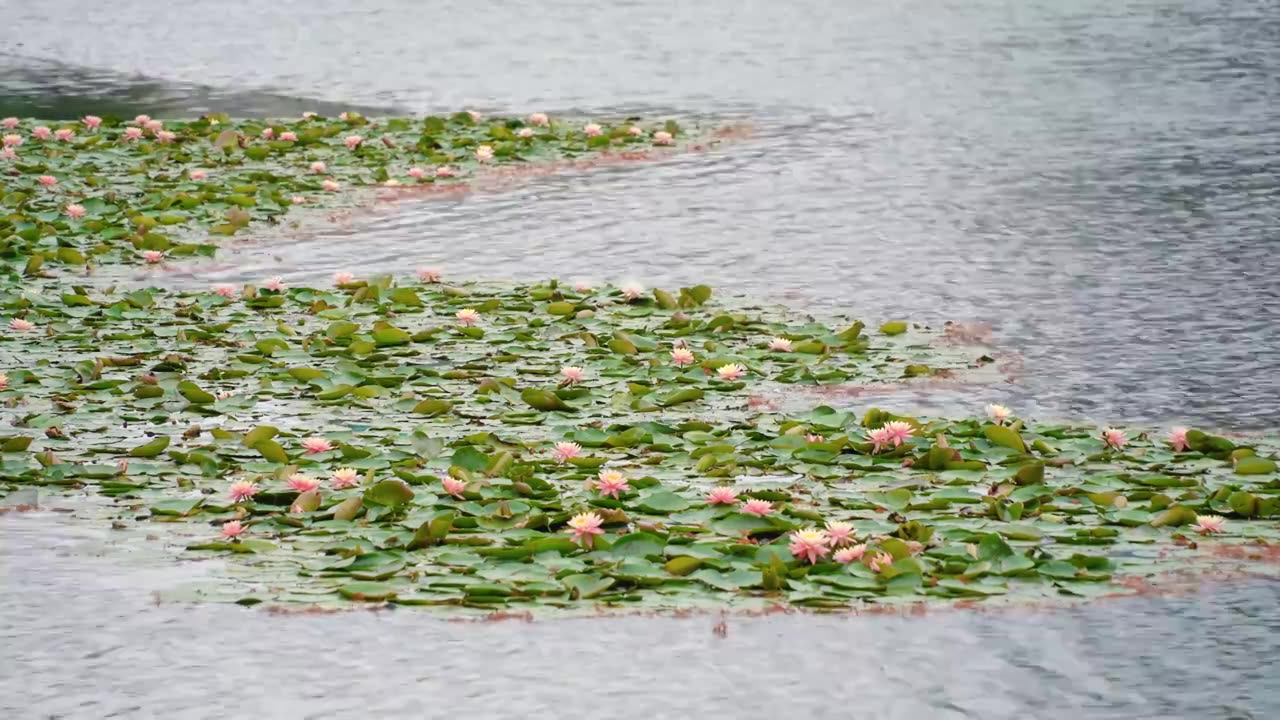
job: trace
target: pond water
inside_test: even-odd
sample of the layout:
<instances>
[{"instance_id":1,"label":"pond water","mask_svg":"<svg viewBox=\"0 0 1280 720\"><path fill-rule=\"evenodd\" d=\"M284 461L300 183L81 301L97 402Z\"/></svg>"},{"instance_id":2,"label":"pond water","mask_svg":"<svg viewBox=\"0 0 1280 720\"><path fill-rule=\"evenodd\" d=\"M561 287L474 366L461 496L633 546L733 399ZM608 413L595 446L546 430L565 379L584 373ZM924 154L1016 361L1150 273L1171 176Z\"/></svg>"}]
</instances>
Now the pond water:
<instances>
[{"instance_id":1,"label":"pond water","mask_svg":"<svg viewBox=\"0 0 1280 720\"><path fill-rule=\"evenodd\" d=\"M1017 383L952 392L946 402L967 411L999 399L1032 416L1273 431L1280 423L1280 85L1280 1L944 2L584 2L571 0L323 3L173 2L157 5L67 1L13 4L0 33L0 113L74 116L94 109L172 117L217 109L246 115L341 109L666 115L750 123L751 136L703 154L535 179L512 188L444 200L401 203L298 238L276 238L177 281L325 277L336 270L395 271L430 262L457 276L633 278L652 285L694 282L825 312L991 323L997 348L1023 357ZM1130 599L1066 611L834 619L796 616L733 620L726 639L712 635L713 618L451 625L412 612L283 618L237 608L153 608L148 594L197 570L110 552L109 532L60 513L0 515L0 576L10 595L0 615L0 706L8 717L212 717L247 708L269 717L520 716L604 713L614 717L1064 717L1280 717L1280 682L1261 670L1280 658L1275 584L1224 583L1180 599Z\"/></svg>"}]
</instances>

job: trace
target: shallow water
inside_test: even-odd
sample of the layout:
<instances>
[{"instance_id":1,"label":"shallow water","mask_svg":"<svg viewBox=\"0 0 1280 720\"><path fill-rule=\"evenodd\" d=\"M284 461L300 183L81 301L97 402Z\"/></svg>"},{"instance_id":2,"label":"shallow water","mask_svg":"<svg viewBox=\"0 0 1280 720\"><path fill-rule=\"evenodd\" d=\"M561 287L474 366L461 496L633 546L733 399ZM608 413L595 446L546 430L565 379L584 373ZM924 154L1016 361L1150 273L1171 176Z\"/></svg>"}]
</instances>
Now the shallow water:
<instances>
[{"instance_id":1,"label":"shallow water","mask_svg":"<svg viewBox=\"0 0 1280 720\"><path fill-rule=\"evenodd\" d=\"M752 136L706 153L532 180L513 189L395 206L301 238L243 250L227 268L199 268L199 282L280 274L301 282L347 268L364 273L439 263L453 276L635 278L651 285L693 281L802 306L887 318L990 321L997 346L1025 357L1019 383L951 394L952 405L1001 399L1030 414L1111 422L1196 423L1238 430L1280 426L1280 253L1280 1L993 2L790 3L364 2L356 9L316 2L115 4L68 0L57 5L12 2L0 40L0 111L73 116L103 106L167 116L210 110L286 114L351 106L413 112L454 110L715 117L751 123ZM4 584L23 588L0 614L6 659L0 674L17 717L212 716L236 703L272 716L323 717L467 714L500 717L594 710L620 716L847 716L846 703L873 717L1272 717L1280 715L1276 681L1255 670L1280 659L1273 584L1246 584L1175 600L1131 600L1048 614L835 619L795 617L734 621L727 640L710 635L710 620L453 625L405 612L283 619L237 608L145 609L149 591L190 570L163 565L142 574L128 557L95 558L96 532L66 517L2 515Z\"/></svg>"}]
</instances>

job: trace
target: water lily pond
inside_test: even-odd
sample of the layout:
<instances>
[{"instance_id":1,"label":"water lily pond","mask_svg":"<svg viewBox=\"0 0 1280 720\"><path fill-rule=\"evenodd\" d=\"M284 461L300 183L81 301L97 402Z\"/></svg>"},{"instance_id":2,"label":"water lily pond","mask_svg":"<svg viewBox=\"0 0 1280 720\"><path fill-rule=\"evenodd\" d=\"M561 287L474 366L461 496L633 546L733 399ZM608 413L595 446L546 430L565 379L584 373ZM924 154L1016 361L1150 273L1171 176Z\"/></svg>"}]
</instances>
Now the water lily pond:
<instances>
[{"instance_id":1,"label":"water lily pond","mask_svg":"<svg viewBox=\"0 0 1280 720\"><path fill-rule=\"evenodd\" d=\"M86 266L166 262L217 252L218 235L251 234L291 208L340 206L349 186L454 182L491 166L671 144L685 132L675 123L564 124L545 118L481 119L462 113L445 118L370 121L358 116L265 123L210 117L186 123L106 119L73 124L15 123L0 186L7 216L0 218L0 350L3 360L0 492L90 493L111 499L111 523L144 524L183 560L222 559L226 569L217 580L165 591L163 598L339 607L385 602L478 613L495 609L570 612L795 607L838 610L885 603L959 600L1060 601L1120 593L1169 571L1219 567L1270 572L1264 556L1280 536L1280 489L1275 442L1178 429L1116 428L1037 422L1000 406L975 407L973 418L911 417L888 408L823 405L822 390L917 383L979 371L993 359L904 320L872 325L719 297L707 286L661 289L554 281L525 285L460 281L430 269L398 278L342 273L329 287L293 287L281 279L201 290L114 286L83 276Z\"/></svg>"}]
</instances>

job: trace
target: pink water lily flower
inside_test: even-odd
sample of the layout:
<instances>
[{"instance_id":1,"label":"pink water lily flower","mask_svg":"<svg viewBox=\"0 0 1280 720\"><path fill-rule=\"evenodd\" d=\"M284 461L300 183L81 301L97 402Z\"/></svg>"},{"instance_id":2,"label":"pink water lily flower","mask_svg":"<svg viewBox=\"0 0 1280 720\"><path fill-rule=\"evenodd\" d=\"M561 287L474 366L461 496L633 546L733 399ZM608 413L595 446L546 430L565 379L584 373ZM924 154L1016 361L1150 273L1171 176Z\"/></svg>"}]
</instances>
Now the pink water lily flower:
<instances>
[{"instance_id":1,"label":"pink water lily flower","mask_svg":"<svg viewBox=\"0 0 1280 720\"><path fill-rule=\"evenodd\" d=\"M338 117L340 121L346 122L351 119L351 114L345 111L340 113Z\"/></svg>"},{"instance_id":2,"label":"pink water lily flower","mask_svg":"<svg viewBox=\"0 0 1280 720\"><path fill-rule=\"evenodd\" d=\"M313 111L304 111L301 116L303 120L308 120L313 118L317 116L317 113Z\"/></svg>"},{"instance_id":3,"label":"pink water lily flower","mask_svg":"<svg viewBox=\"0 0 1280 720\"><path fill-rule=\"evenodd\" d=\"M0 152L0 158L7 159L15 159L17 155L13 147L4 147Z\"/></svg>"},{"instance_id":4,"label":"pink water lily flower","mask_svg":"<svg viewBox=\"0 0 1280 720\"><path fill-rule=\"evenodd\" d=\"M302 440L301 445L308 454L316 454L333 450L335 446L325 438L317 436L312 436Z\"/></svg>"},{"instance_id":5,"label":"pink water lily flower","mask_svg":"<svg viewBox=\"0 0 1280 720\"><path fill-rule=\"evenodd\" d=\"M4 389L8 388L9 380L8 375L0 371L0 389Z\"/></svg>"},{"instance_id":6,"label":"pink water lily flower","mask_svg":"<svg viewBox=\"0 0 1280 720\"><path fill-rule=\"evenodd\" d=\"M575 515L567 523L568 531L573 535L573 539L581 544L586 548L592 548L594 536L603 534L604 530L600 527L603 523L603 519L597 514L592 511Z\"/></svg>"},{"instance_id":7,"label":"pink water lily flower","mask_svg":"<svg viewBox=\"0 0 1280 720\"><path fill-rule=\"evenodd\" d=\"M868 432L868 439L874 444L873 452L878 452L884 447L891 443L890 434L885 427L873 429Z\"/></svg>"},{"instance_id":8,"label":"pink water lily flower","mask_svg":"<svg viewBox=\"0 0 1280 720\"><path fill-rule=\"evenodd\" d=\"M44 186L49 187L56 185L58 181L54 176L48 175L42 175L37 178L38 183Z\"/></svg>"},{"instance_id":9,"label":"pink water lily flower","mask_svg":"<svg viewBox=\"0 0 1280 720\"><path fill-rule=\"evenodd\" d=\"M630 301L638 299L644 295L644 287L637 283L627 283L621 286L620 291L624 298Z\"/></svg>"},{"instance_id":10,"label":"pink water lily flower","mask_svg":"<svg viewBox=\"0 0 1280 720\"><path fill-rule=\"evenodd\" d=\"M789 539L788 550L798 559L806 560L811 564L815 564L829 553L830 549L827 545L827 538L824 532L811 528L791 532Z\"/></svg>"},{"instance_id":11,"label":"pink water lily flower","mask_svg":"<svg viewBox=\"0 0 1280 720\"><path fill-rule=\"evenodd\" d=\"M741 512L762 517L773 513L773 507L772 503L766 500L758 499L748 499L744 505Z\"/></svg>"},{"instance_id":12,"label":"pink water lily flower","mask_svg":"<svg viewBox=\"0 0 1280 720\"><path fill-rule=\"evenodd\" d=\"M582 450L581 446L574 442L559 442L554 446L553 455L557 462L562 463L580 455Z\"/></svg>"},{"instance_id":13,"label":"pink water lily flower","mask_svg":"<svg viewBox=\"0 0 1280 720\"><path fill-rule=\"evenodd\" d=\"M333 277L333 282L337 285L342 285L354 282L355 277L351 272L345 271L337 271Z\"/></svg>"},{"instance_id":14,"label":"pink water lily flower","mask_svg":"<svg viewBox=\"0 0 1280 720\"><path fill-rule=\"evenodd\" d=\"M422 168L418 167L411 167L407 172L408 175L416 179L420 179L426 175L426 171Z\"/></svg>"},{"instance_id":15,"label":"pink water lily flower","mask_svg":"<svg viewBox=\"0 0 1280 720\"><path fill-rule=\"evenodd\" d=\"M545 126L549 124L549 118L547 114L539 112L537 112L530 115L528 119L529 123L536 126Z\"/></svg>"},{"instance_id":16,"label":"pink water lily flower","mask_svg":"<svg viewBox=\"0 0 1280 720\"><path fill-rule=\"evenodd\" d=\"M592 283L584 280L578 280L573 285L573 289L579 293L588 293L593 291Z\"/></svg>"},{"instance_id":17,"label":"pink water lily flower","mask_svg":"<svg viewBox=\"0 0 1280 720\"><path fill-rule=\"evenodd\" d=\"M50 128L43 126L37 126L32 131L32 135L36 138L43 141L48 140L53 134Z\"/></svg>"},{"instance_id":18,"label":"pink water lily flower","mask_svg":"<svg viewBox=\"0 0 1280 720\"><path fill-rule=\"evenodd\" d=\"M673 142L673 137L670 132L663 131L659 131L654 134L653 142L658 145L671 145Z\"/></svg>"},{"instance_id":19,"label":"pink water lily flower","mask_svg":"<svg viewBox=\"0 0 1280 720\"><path fill-rule=\"evenodd\" d=\"M1107 428L1103 430L1102 437L1106 446L1112 449L1123 449L1129 442L1125 431L1117 428Z\"/></svg>"},{"instance_id":20,"label":"pink water lily flower","mask_svg":"<svg viewBox=\"0 0 1280 720\"><path fill-rule=\"evenodd\" d=\"M295 132L291 131L284 131L279 135L279 140L287 142L294 142L297 140L297 136Z\"/></svg>"},{"instance_id":21,"label":"pink water lily flower","mask_svg":"<svg viewBox=\"0 0 1280 720\"><path fill-rule=\"evenodd\" d=\"M265 127L261 133L261 137L268 140L274 139L275 135L273 128L269 127Z\"/></svg>"},{"instance_id":22,"label":"pink water lily flower","mask_svg":"<svg viewBox=\"0 0 1280 720\"><path fill-rule=\"evenodd\" d=\"M638 137L644 134L643 129L637 126L632 126L628 128L628 134L634 137Z\"/></svg>"},{"instance_id":23,"label":"pink water lily flower","mask_svg":"<svg viewBox=\"0 0 1280 720\"><path fill-rule=\"evenodd\" d=\"M84 217L86 213L86 209L80 204L70 203L65 208L66 215L74 219L78 219Z\"/></svg>"},{"instance_id":24,"label":"pink water lily flower","mask_svg":"<svg viewBox=\"0 0 1280 720\"><path fill-rule=\"evenodd\" d=\"M746 373L745 368L736 363L730 363L719 367L716 371L718 376L721 380L728 381L733 381L742 377Z\"/></svg>"},{"instance_id":25,"label":"pink water lily flower","mask_svg":"<svg viewBox=\"0 0 1280 720\"><path fill-rule=\"evenodd\" d=\"M472 110L468 110L467 113L473 122L479 121L483 117L480 113Z\"/></svg>"},{"instance_id":26,"label":"pink water lily flower","mask_svg":"<svg viewBox=\"0 0 1280 720\"><path fill-rule=\"evenodd\" d=\"M357 486L359 483L359 473L353 468L348 467L338 469L333 472L330 479L335 489L340 489Z\"/></svg>"},{"instance_id":27,"label":"pink water lily flower","mask_svg":"<svg viewBox=\"0 0 1280 720\"><path fill-rule=\"evenodd\" d=\"M201 180L206 179L207 175L206 171L199 169L194 169L189 172L189 178L193 180Z\"/></svg>"},{"instance_id":28,"label":"pink water lily flower","mask_svg":"<svg viewBox=\"0 0 1280 720\"><path fill-rule=\"evenodd\" d=\"M311 163L310 168L313 173L317 174L321 174L325 172L327 168L326 164L321 161L318 161Z\"/></svg>"},{"instance_id":29,"label":"pink water lily flower","mask_svg":"<svg viewBox=\"0 0 1280 720\"><path fill-rule=\"evenodd\" d=\"M600 125L595 123L588 123L583 128L584 133L589 137L595 137L602 134L602 129Z\"/></svg>"},{"instance_id":30,"label":"pink water lily flower","mask_svg":"<svg viewBox=\"0 0 1280 720\"><path fill-rule=\"evenodd\" d=\"M55 136L58 141L67 142L71 141L74 138L75 134L74 130L67 128L62 128L55 131Z\"/></svg>"},{"instance_id":31,"label":"pink water lily flower","mask_svg":"<svg viewBox=\"0 0 1280 720\"><path fill-rule=\"evenodd\" d=\"M428 283L440 283L442 274L440 270L436 268L431 268L426 267L417 269L417 275L420 281Z\"/></svg>"},{"instance_id":32,"label":"pink water lily flower","mask_svg":"<svg viewBox=\"0 0 1280 720\"><path fill-rule=\"evenodd\" d=\"M881 551L876 553L871 559L869 563L870 569L874 572L879 573L888 568L895 562L893 556L886 552Z\"/></svg>"},{"instance_id":33,"label":"pink water lily flower","mask_svg":"<svg viewBox=\"0 0 1280 720\"><path fill-rule=\"evenodd\" d=\"M896 447L900 446L907 438L911 437L914 432L914 427L909 423L902 421L891 421L884 424L882 428L887 432L888 441Z\"/></svg>"},{"instance_id":34,"label":"pink water lily flower","mask_svg":"<svg viewBox=\"0 0 1280 720\"><path fill-rule=\"evenodd\" d=\"M726 486L716 486L709 491L706 496L706 502L711 505L736 505L738 501L738 493L734 488Z\"/></svg>"},{"instance_id":35,"label":"pink water lily flower","mask_svg":"<svg viewBox=\"0 0 1280 720\"><path fill-rule=\"evenodd\" d=\"M287 478L287 483L290 488L300 493L309 491L317 488L320 484L320 480L305 475L300 473L296 473Z\"/></svg>"},{"instance_id":36,"label":"pink water lily flower","mask_svg":"<svg viewBox=\"0 0 1280 720\"><path fill-rule=\"evenodd\" d=\"M775 337L770 340L768 344L768 349L772 351L789 353L793 351L792 342L788 339L779 337Z\"/></svg>"},{"instance_id":37,"label":"pink water lily flower","mask_svg":"<svg viewBox=\"0 0 1280 720\"><path fill-rule=\"evenodd\" d=\"M163 121L153 119L142 123L143 127L154 134L158 134L163 128Z\"/></svg>"},{"instance_id":38,"label":"pink water lily flower","mask_svg":"<svg viewBox=\"0 0 1280 720\"><path fill-rule=\"evenodd\" d=\"M865 553L866 547L865 543L839 549L832 557L837 563L847 564L855 562L861 559Z\"/></svg>"},{"instance_id":39,"label":"pink water lily flower","mask_svg":"<svg viewBox=\"0 0 1280 720\"><path fill-rule=\"evenodd\" d=\"M988 404L986 407L986 413L993 423L997 425L1002 425L1011 416L1012 412L1008 407L997 404Z\"/></svg>"},{"instance_id":40,"label":"pink water lily flower","mask_svg":"<svg viewBox=\"0 0 1280 720\"><path fill-rule=\"evenodd\" d=\"M123 137L128 141L135 141L141 139L143 136L143 130L137 127L129 127L124 130Z\"/></svg>"},{"instance_id":41,"label":"pink water lily flower","mask_svg":"<svg viewBox=\"0 0 1280 720\"><path fill-rule=\"evenodd\" d=\"M810 433L805 435L804 439L806 443L821 443L826 441L825 437L819 434Z\"/></svg>"},{"instance_id":42,"label":"pink water lily flower","mask_svg":"<svg viewBox=\"0 0 1280 720\"><path fill-rule=\"evenodd\" d=\"M144 114L140 114L135 117L134 122L139 125L145 125L151 121L151 116Z\"/></svg>"},{"instance_id":43,"label":"pink water lily flower","mask_svg":"<svg viewBox=\"0 0 1280 720\"><path fill-rule=\"evenodd\" d=\"M220 296L227 298L233 298L236 294L237 290L235 286L230 284L214 284L211 288L212 292Z\"/></svg>"},{"instance_id":44,"label":"pink water lily flower","mask_svg":"<svg viewBox=\"0 0 1280 720\"><path fill-rule=\"evenodd\" d=\"M479 319L479 312L472 308L464 308L455 313L455 317L461 325L468 327L475 326Z\"/></svg>"},{"instance_id":45,"label":"pink water lily flower","mask_svg":"<svg viewBox=\"0 0 1280 720\"><path fill-rule=\"evenodd\" d=\"M21 123L17 117L7 117L0 121L0 125L7 129L14 129Z\"/></svg>"},{"instance_id":46,"label":"pink water lily flower","mask_svg":"<svg viewBox=\"0 0 1280 720\"><path fill-rule=\"evenodd\" d=\"M481 145L475 149L475 156L478 161L483 162L487 162L493 159L494 155L494 151L492 147L488 145Z\"/></svg>"},{"instance_id":47,"label":"pink water lily flower","mask_svg":"<svg viewBox=\"0 0 1280 720\"><path fill-rule=\"evenodd\" d=\"M351 135L344 138L344 143L349 150L355 150L364 142L364 138L358 135Z\"/></svg>"},{"instance_id":48,"label":"pink water lily flower","mask_svg":"<svg viewBox=\"0 0 1280 720\"><path fill-rule=\"evenodd\" d=\"M229 539L237 538L246 531L246 527L238 520L233 520L223 524L221 528L221 535Z\"/></svg>"},{"instance_id":49,"label":"pink water lily flower","mask_svg":"<svg viewBox=\"0 0 1280 720\"><path fill-rule=\"evenodd\" d=\"M234 483L230 486L229 495L233 502L241 502L252 497L259 492L259 487L251 481L242 480Z\"/></svg>"},{"instance_id":50,"label":"pink water lily flower","mask_svg":"<svg viewBox=\"0 0 1280 720\"><path fill-rule=\"evenodd\" d=\"M157 140L162 143L168 143L173 142L176 138L176 133L166 130L161 130L156 133Z\"/></svg>"},{"instance_id":51,"label":"pink water lily flower","mask_svg":"<svg viewBox=\"0 0 1280 720\"><path fill-rule=\"evenodd\" d=\"M448 166L441 166L435 169L434 173L437 178L447 178L456 176L456 171L452 168Z\"/></svg>"},{"instance_id":52,"label":"pink water lily flower","mask_svg":"<svg viewBox=\"0 0 1280 720\"><path fill-rule=\"evenodd\" d=\"M466 482L450 477L441 478L443 487L446 493L458 499L464 499L463 493L466 487Z\"/></svg>"},{"instance_id":53,"label":"pink water lily flower","mask_svg":"<svg viewBox=\"0 0 1280 720\"><path fill-rule=\"evenodd\" d=\"M1191 528L1202 534L1216 534L1223 533L1226 519L1217 515L1196 515L1196 523Z\"/></svg>"},{"instance_id":54,"label":"pink water lily flower","mask_svg":"<svg viewBox=\"0 0 1280 720\"><path fill-rule=\"evenodd\" d=\"M7 148L19 147L25 143L25 139L19 135L15 134L8 134L3 136L3 146Z\"/></svg>"},{"instance_id":55,"label":"pink water lily flower","mask_svg":"<svg viewBox=\"0 0 1280 720\"><path fill-rule=\"evenodd\" d=\"M695 363L694 353L688 349L683 347L677 347L671 351L672 364L681 367Z\"/></svg>"},{"instance_id":56,"label":"pink water lily flower","mask_svg":"<svg viewBox=\"0 0 1280 720\"><path fill-rule=\"evenodd\" d=\"M566 384L576 384L582 381L584 374L584 369L577 366L566 366L561 368L560 373L564 377Z\"/></svg>"},{"instance_id":57,"label":"pink water lily flower","mask_svg":"<svg viewBox=\"0 0 1280 720\"><path fill-rule=\"evenodd\" d=\"M534 134L534 130L528 127L524 127L519 129L516 133L517 136L521 138L531 138Z\"/></svg>"},{"instance_id":58,"label":"pink water lily flower","mask_svg":"<svg viewBox=\"0 0 1280 720\"><path fill-rule=\"evenodd\" d=\"M615 470L605 469L599 472L594 484L595 489L603 496L611 496L617 499L621 493L629 490L629 481L622 473Z\"/></svg>"},{"instance_id":59,"label":"pink water lily flower","mask_svg":"<svg viewBox=\"0 0 1280 720\"><path fill-rule=\"evenodd\" d=\"M1169 442L1176 452L1183 452L1188 448L1187 437L1188 429L1184 427L1175 427L1171 429L1168 438Z\"/></svg>"},{"instance_id":60,"label":"pink water lily flower","mask_svg":"<svg viewBox=\"0 0 1280 720\"><path fill-rule=\"evenodd\" d=\"M825 525L824 532L831 547L840 547L851 543L854 537L854 528L851 523L844 521L828 521Z\"/></svg>"},{"instance_id":61,"label":"pink water lily flower","mask_svg":"<svg viewBox=\"0 0 1280 720\"><path fill-rule=\"evenodd\" d=\"M334 192L338 191L340 188L340 184L332 179L327 179L322 182L322 187L325 191Z\"/></svg>"},{"instance_id":62,"label":"pink water lily flower","mask_svg":"<svg viewBox=\"0 0 1280 720\"><path fill-rule=\"evenodd\" d=\"M142 253L143 260L149 264L156 264L161 263L164 259L164 252L156 250L147 250Z\"/></svg>"},{"instance_id":63,"label":"pink water lily flower","mask_svg":"<svg viewBox=\"0 0 1280 720\"><path fill-rule=\"evenodd\" d=\"M28 320L21 318L12 318L9 323L9 328L15 331L24 332L29 331L35 328L35 324Z\"/></svg>"}]
</instances>

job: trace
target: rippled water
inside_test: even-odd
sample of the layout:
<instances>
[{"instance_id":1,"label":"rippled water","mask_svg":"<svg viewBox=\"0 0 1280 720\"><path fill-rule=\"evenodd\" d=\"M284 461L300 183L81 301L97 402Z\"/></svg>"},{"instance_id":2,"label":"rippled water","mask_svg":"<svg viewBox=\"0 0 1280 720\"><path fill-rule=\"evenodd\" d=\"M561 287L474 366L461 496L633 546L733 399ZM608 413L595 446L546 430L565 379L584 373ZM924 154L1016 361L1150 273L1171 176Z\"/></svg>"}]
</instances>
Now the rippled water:
<instances>
[{"instance_id":1,"label":"rippled water","mask_svg":"<svg viewBox=\"0 0 1280 720\"><path fill-rule=\"evenodd\" d=\"M1058 2L610 2L230 2L9 4L0 34L0 110L74 115L103 105L172 116L211 109L247 114L354 106L413 112L471 107L486 111L669 115L750 122L752 136L702 154L533 180L514 189L388 207L303 237L245 249L226 267L198 268L198 279L321 278L338 269L397 271L427 261L460 276L634 278L651 284L700 281L735 292L868 316L990 321L997 344L1026 358L1018 384L974 389L967 403L999 398L1037 415L1105 421L1196 422L1231 429L1280 427L1280 180L1280 3L1274 0ZM95 556L102 540L73 518L2 515L4 586L20 588L0 613L5 702L22 717L213 716L241 706L278 717L608 715L612 716L1131 717L1280 717L1277 681L1258 670L1279 659L1275 585L1249 583L1177 600L1134 600L1047 614L835 619L794 617L733 621L728 639L715 639L708 620L628 620L481 626L441 624L414 612L282 619L236 608L146 609L147 593L190 567L108 575L132 559Z\"/></svg>"}]
</instances>

